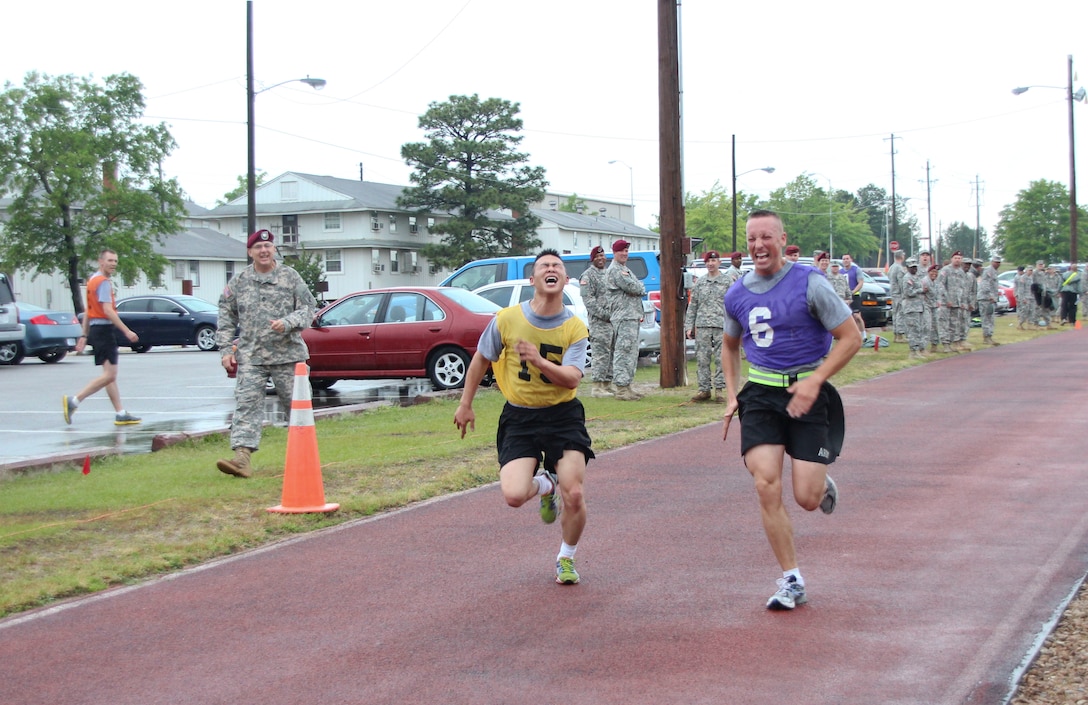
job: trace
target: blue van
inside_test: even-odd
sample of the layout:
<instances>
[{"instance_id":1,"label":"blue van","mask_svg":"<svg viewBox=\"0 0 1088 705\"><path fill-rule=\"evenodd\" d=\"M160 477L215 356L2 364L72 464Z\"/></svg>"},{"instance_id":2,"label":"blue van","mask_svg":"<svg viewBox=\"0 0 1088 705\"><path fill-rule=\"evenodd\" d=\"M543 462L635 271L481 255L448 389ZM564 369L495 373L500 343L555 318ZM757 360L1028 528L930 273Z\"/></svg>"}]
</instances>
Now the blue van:
<instances>
[{"instance_id":1,"label":"blue van","mask_svg":"<svg viewBox=\"0 0 1088 705\"><path fill-rule=\"evenodd\" d=\"M442 281L439 285L463 288L472 291L489 284L503 281L529 278L532 272L535 255L510 256L482 259L465 264ZM658 254L651 251L631 251L627 265L636 276L642 281L646 289L648 299L651 292L659 292L661 284ZM572 282L576 282L590 265L589 253L561 255L566 271Z\"/></svg>"}]
</instances>

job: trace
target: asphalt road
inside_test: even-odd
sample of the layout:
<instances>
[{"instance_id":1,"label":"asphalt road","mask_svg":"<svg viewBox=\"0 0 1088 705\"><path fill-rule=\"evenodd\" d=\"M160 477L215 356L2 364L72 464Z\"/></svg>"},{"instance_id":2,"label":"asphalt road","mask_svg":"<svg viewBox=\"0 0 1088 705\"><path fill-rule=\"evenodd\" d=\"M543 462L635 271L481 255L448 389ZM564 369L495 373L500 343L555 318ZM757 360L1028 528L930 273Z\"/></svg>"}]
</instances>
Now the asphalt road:
<instances>
[{"instance_id":1,"label":"asphalt road","mask_svg":"<svg viewBox=\"0 0 1088 705\"><path fill-rule=\"evenodd\" d=\"M763 535L751 480L740 463L738 433L722 444L718 423L601 454L587 469L589 523L578 552L581 585L555 586L552 576L560 529L541 524L534 507L508 508L493 485L297 538L160 579L0 620L0 702L24 705L226 703L294 705L302 702L513 705L557 701L572 705L751 704L786 702L810 705L995 705L1004 702L1018 674L1088 570L1088 486L1082 464L1088 452L1088 410L1077 382L1088 376L1088 330L1068 332L944 359L841 389L847 417L847 445L832 470L840 490L840 505L831 517L790 508L810 602L789 614L763 609L779 572ZM478 433L489 433L495 420L478 419Z\"/></svg>"},{"instance_id":2,"label":"asphalt road","mask_svg":"<svg viewBox=\"0 0 1088 705\"><path fill-rule=\"evenodd\" d=\"M226 428L233 410L234 381L227 378L220 365L218 353L189 348L155 348L144 354L123 351L119 363L119 385L125 409L143 419L142 424L118 427L113 424L114 411L104 390L82 402L71 426L65 424L61 409L61 397L77 393L99 373L92 356L70 355L57 364L45 364L33 357L16 366L0 366L0 395L4 400L4 413L0 415L0 468L36 459L110 451L128 453L150 452L154 436L166 433L190 433ZM428 380L339 381L331 391L314 394L314 408L356 404L415 394L432 389ZM267 419L271 421L285 422L273 395L266 400Z\"/></svg>"}]
</instances>

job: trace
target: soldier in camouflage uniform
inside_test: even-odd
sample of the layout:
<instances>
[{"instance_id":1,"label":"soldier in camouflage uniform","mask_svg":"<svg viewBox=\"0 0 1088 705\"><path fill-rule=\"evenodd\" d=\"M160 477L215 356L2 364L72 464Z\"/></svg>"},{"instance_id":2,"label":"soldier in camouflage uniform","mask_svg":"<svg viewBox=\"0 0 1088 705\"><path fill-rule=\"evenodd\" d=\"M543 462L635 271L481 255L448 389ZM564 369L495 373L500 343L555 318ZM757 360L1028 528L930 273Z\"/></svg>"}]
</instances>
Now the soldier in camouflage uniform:
<instances>
[{"instance_id":1,"label":"soldier in camouflage uniform","mask_svg":"<svg viewBox=\"0 0 1088 705\"><path fill-rule=\"evenodd\" d=\"M1043 296L1045 307L1045 315L1048 326L1054 322L1055 316L1058 312L1058 308L1060 300L1061 276L1054 266L1047 266L1043 278Z\"/></svg>"},{"instance_id":2,"label":"soldier in camouflage uniform","mask_svg":"<svg viewBox=\"0 0 1088 705\"><path fill-rule=\"evenodd\" d=\"M901 305L903 296L902 291L902 279L906 272L906 268L904 264L905 256L905 251L897 249L894 253L894 262L889 268L887 272L889 283L889 294L892 300L893 342L899 343L906 342L906 327L900 320Z\"/></svg>"},{"instance_id":3,"label":"soldier in camouflage uniform","mask_svg":"<svg viewBox=\"0 0 1088 705\"><path fill-rule=\"evenodd\" d=\"M961 338L957 337L960 318L959 312L962 308L965 297L966 276L962 269L963 257L961 251L954 251L950 262L941 269L936 280L937 296L940 307L938 316L939 328L939 336L942 352L948 353L961 351Z\"/></svg>"},{"instance_id":4,"label":"soldier in camouflage uniform","mask_svg":"<svg viewBox=\"0 0 1088 705\"><path fill-rule=\"evenodd\" d=\"M938 318L940 306L937 296L937 289L936 282L940 268L935 264L931 264L927 271L927 275L923 281L924 288L923 293L923 303L925 308L924 319L926 327L926 338L929 344L929 352L937 352L939 343L939 323Z\"/></svg>"},{"instance_id":5,"label":"soldier in camouflage uniform","mask_svg":"<svg viewBox=\"0 0 1088 705\"><path fill-rule=\"evenodd\" d=\"M720 254L716 251L707 251L703 258L707 268L707 274L699 279L692 290L691 297L685 320L685 330L689 339L694 339L697 365L698 392L691 400L697 402L710 401L712 385L714 389L714 401L721 403L726 401L724 395L725 382L721 363L722 333L724 325L724 296L733 280L720 270ZM711 370L712 363L716 366L712 377Z\"/></svg>"},{"instance_id":6,"label":"soldier in camouflage uniform","mask_svg":"<svg viewBox=\"0 0 1088 705\"><path fill-rule=\"evenodd\" d=\"M974 350L967 342L973 312L976 308L977 288L977 278L973 260L965 257L963 261L964 285L961 302L961 307L958 312L958 322L954 336L953 348L962 352Z\"/></svg>"},{"instance_id":7,"label":"soldier in camouflage uniform","mask_svg":"<svg viewBox=\"0 0 1088 705\"><path fill-rule=\"evenodd\" d=\"M613 329L613 381L616 387L615 399L627 401L637 400L641 398L631 387L638 359L638 340L639 324L643 316L642 299L646 292L643 284L626 265L629 253L629 243L621 238L612 244L613 260L606 273L607 296Z\"/></svg>"},{"instance_id":8,"label":"soldier in camouflage uniform","mask_svg":"<svg viewBox=\"0 0 1088 705\"><path fill-rule=\"evenodd\" d=\"M232 460L217 460L217 466L223 473L247 479L251 474L251 454L259 448L264 412L265 384L271 378L285 413L290 411L293 391L295 365L308 359L308 350L300 334L313 320L316 303L305 282L295 270L276 262L273 234L265 229L249 235L247 246L252 263L231 279L219 300L217 343L220 349L223 367L229 371L237 370L235 397L236 406L231 425L231 448L236 452ZM239 330L237 351L232 347L236 326Z\"/></svg>"},{"instance_id":9,"label":"soldier in camouflage uniform","mask_svg":"<svg viewBox=\"0 0 1088 705\"><path fill-rule=\"evenodd\" d=\"M926 314L924 298L928 280L928 274L919 274L917 261L914 257L906 259L900 283L901 304L897 315L903 319L903 326L912 358L925 358L927 327L924 318Z\"/></svg>"},{"instance_id":10,"label":"soldier in camouflage uniform","mask_svg":"<svg viewBox=\"0 0 1088 705\"><path fill-rule=\"evenodd\" d=\"M725 269L723 273L730 279L730 284L734 283L743 276L741 269L743 258L743 253L736 251L729 254L730 266Z\"/></svg>"},{"instance_id":11,"label":"soldier in camouflage uniform","mask_svg":"<svg viewBox=\"0 0 1088 705\"><path fill-rule=\"evenodd\" d=\"M1018 273L1014 281L1014 292L1017 304L1018 329L1024 330L1024 323L1033 324L1037 320L1035 316L1035 303L1032 288L1034 281L1033 270L1020 265L1017 269Z\"/></svg>"},{"instance_id":12,"label":"soldier in camouflage uniform","mask_svg":"<svg viewBox=\"0 0 1088 705\"><path fill-rule=\"evenodd\" d=\"M589 317L590 348L592 352L593 362L590 369L593 382L592 397L606 397L613 396L610 386L612 382L613 330L608 304L607 289L605 275L607 261L603 247L597 246L592 249L590 254L591 266L587 267L580 280L581 295L586 307Z\"/></svg>"},{"instance_id":13,"label":"soldier in camouflage uniform","mask_svg":"<svg viewBox=\"0 0 1088 705\"><path fill-rule=\"evenodd\" d=\"M850 290L848 281L846 276L841 273L839 262L833 262L830 266L830 272L827 276L829 281L835 291L843 300L849 304L852 300L852 294Z\"/></svg>"},{"instance_id":14,"label":"soldier in camouflage uniform","mask_svg":"<svg viewBox=\"0 0 1088 705\"><path fill-rule=\"evenodd\" d=\"M997 271L1002 261L1001 256L994 254L991 258L991 266L984 269L978 281L977 294L977 302L982 324L983 342L990 345L1000 345L993 340L995 309L999 294Z\"/></svg>"}]
</instances>

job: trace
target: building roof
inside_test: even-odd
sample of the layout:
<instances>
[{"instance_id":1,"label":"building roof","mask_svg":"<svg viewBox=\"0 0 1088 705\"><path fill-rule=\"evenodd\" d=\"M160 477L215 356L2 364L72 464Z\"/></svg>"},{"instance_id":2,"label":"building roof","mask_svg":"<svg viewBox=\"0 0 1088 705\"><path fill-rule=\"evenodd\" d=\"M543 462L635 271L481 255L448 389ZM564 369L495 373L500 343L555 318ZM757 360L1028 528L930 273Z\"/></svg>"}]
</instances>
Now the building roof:
<instances>
[{"instance_id":1,"label":"building roof","mask_svg":"<svg viewBox=\"0 0 1088 705\"><path fill-rule=\"evenodd\" d=\"M547 209L531 209L532 213L544 221L553 223L562 229L586 232L597 232L618 235L629 235L645 237L657 237L658 233L619 219Z\"/></svg>"},{"instance_id":2,"label":"building roof","mask_svg":"<svg viewBox=\"0 0 1088 705\"><path fill-rule=\"evenodd\" d=\"M162 242L154 245L155 252L170 259L214 259L234 261L246 261L247 255L245 244L209 228L193 228L173 234L164 236Z\"/></svg>"}]
</instances>

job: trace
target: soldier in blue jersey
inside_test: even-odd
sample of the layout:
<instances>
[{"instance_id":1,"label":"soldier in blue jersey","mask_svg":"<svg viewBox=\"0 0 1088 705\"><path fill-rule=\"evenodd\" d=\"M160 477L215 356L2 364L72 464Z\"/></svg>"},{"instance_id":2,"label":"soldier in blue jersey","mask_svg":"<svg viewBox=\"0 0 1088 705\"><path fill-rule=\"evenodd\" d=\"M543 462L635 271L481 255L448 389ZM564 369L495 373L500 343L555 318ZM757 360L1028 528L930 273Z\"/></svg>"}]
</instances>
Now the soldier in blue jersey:
<instances>
[{"instance_id":1,"label":"soldier in blue jersey","mask_svg":"<svg viewBox=\"0 0 1088 705\"><path fill-rule=\"evenodd\" d=\"M548 249L537 255L530 280L534 288L533 299L501 310L485 330L467 372L464 389L453 421L463 437L470 427L475 431L474 396L489 366L493 368L496 383L507 401L499 420L497 435L500 485L505 501L518 508L539 494L541 518L550 524L560 515L563 540L556 561L556 583L575 584L581 580L574 566L575 552L587 518L583 489L586 464L594 456L585 423L584 407L575 396L584 371L589 332L584 324L566 308L561 297L568 276L558 252ZM557 485L561 503L555 498Z\"/></svg>"},{"instance_id":2,"label":"soldier in blue jersey","mask_svg":"<svg viewBox=\"0 0 1088 705\"><path fill-rule=\"evenodd\" d=\"M765 532L783 572L776 593L766 602L769 609L790 609L807 601L804 580L798 568L792 526L782 498L782 478L785 454L792 457L792 476L795 500L804 510L831 513L837 504L837 487L825 471L840 451L844 424L841 400L827 380L846 365L862 345L861 334L847 305L818 270L799 263L784 262L782 254L787 238L780 217L772 211L756 210L749 215L746 228L748 251L755 267L725 295L725 323L722 354L728 395L723 431L725 439L734 412L739 412L741 431L741 454L755 482ZM741 344L749 365L748 382L739 389Z\"/></svg>"}]
</instances>

